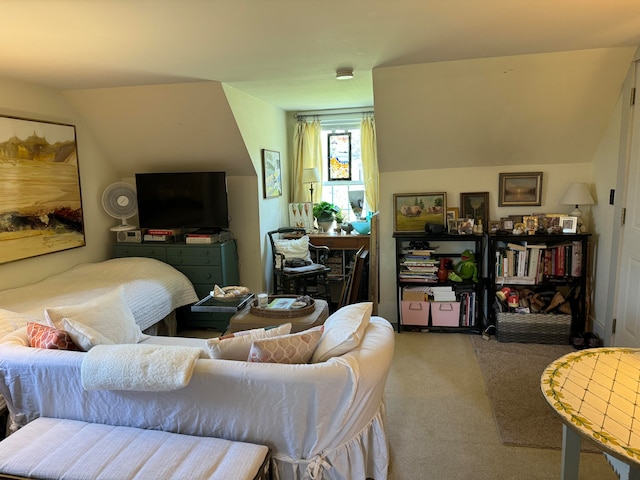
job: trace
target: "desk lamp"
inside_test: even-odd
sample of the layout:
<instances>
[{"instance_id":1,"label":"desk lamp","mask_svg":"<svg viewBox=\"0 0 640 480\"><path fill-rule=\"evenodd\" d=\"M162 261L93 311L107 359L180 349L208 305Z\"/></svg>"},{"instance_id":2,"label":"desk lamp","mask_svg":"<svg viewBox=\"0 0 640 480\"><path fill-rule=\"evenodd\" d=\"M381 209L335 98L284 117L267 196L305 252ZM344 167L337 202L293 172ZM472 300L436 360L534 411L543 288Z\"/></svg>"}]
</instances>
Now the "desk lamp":
<instances>
[{"instance_id":1,"label":"desk lamp","mask_svg":"<svg viewBox=\"0 0 640 480\"><path fill-rule=\"evenodd\" d=\"M579 205L591 205L595 203L585 183L577 182L572 182L569 186L561 200L561 204L575 205L575 209L568 215L577 217L577 229L578 233L583 233L582 213L579 208Z\"/></svg>"}]
</instances>

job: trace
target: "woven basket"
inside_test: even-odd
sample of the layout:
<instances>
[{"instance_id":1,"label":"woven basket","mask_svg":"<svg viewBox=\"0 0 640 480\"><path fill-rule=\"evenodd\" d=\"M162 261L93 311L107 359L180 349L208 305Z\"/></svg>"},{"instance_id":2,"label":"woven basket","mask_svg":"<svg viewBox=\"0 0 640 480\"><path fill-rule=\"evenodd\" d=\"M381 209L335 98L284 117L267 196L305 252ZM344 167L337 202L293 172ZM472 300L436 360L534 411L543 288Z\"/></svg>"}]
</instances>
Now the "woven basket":
<instances>
[{"instance_id":1,"label":"woven basket","mask_svg":"<svg viewBox=\"0 0 640 480\"><path fill-rule=\"evenodd\" d=\"M301 308L293 309L279 309L258 307L257 299L250 304L250 310L253 315L270 318L294 318L309 315L315 311L315 302L312 298L310 305ZM285 295L277 295L275 296L269 296L268 299L269 304L273 300L279 298L296 298L299 296Z\"/></svg>"},{"instance_id":2,"label":"woven basket","mask_svg":"<svg viewBox=\"0 0 640 480\"><path fill-rule=\"evenodd\" d=\"M496 323L496 336L498 341L503 342L535 343L546 344L569 344L571 336L571 315L555 314L528 314L506 313L498 313Z\"/></svg>"}]
</instances>

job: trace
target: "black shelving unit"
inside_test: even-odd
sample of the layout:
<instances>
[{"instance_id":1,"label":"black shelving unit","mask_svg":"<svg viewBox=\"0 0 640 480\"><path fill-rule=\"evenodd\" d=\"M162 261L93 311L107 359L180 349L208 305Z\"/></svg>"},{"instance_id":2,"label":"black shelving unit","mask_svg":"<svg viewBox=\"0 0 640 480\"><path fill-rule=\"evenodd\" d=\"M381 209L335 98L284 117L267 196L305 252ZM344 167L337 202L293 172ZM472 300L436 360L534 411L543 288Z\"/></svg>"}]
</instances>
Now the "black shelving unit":
<instances>
[{"instance_id":1,"label":"black shelving unit","mask_svg":"<svg viewBox=\"0 0 640 480\"><path fill-rule=\"evenodd\" d=\"M486 294L485 288L486 278L483 272L484 256L486 249L486 234L476 235L431 234L416 232L399 233L393 234L396 244L396 273L398 333L404 328L415 327L431 331L467 333L480 333L486 325L486 310L485 306ZM451 286L457 298L461 299L465 292L471 292L474 296L467 296L467 303L469 298L473 299L472 317L464 319L464 315L460 315L460 322L455 326L434 325L432 313L427 324L413 325L404 321L402 317L402 300L403 288L412 286L436 287ZM426 281L422 279L408 279L400 277L403 270L404 258L408 251L414 249L426 249L435 250L430 256L438 262L443 258L451 258L454 265L460 260L462 252L468 249L474 253L478 272L478 281L466 280L462 282L448 281ZM437 302L430 302L431 310L437 306Z\"/></svg>"},{"instance_id":2,"label":"black shelving unit","mask_svg":"<svg viewBox=\"0 0 640 480\"><path fill-rule=\"evenodd\" d=\"M532 235L488 234L488 271L487 292L489 312L488 320L491 325L496 325L498 309L494 307L496 292L505 286L521 292L527 289L543 295L548 299L556 292L564 292L571 307L571 334L583 333L586 325L586 296L589 247L588 243L590 234L540 234ZM525 248L523 257L527 260L519 260L519 253L518 245ZM532 255L538 255L537 267L531 265ZM510 262L515 262L514 266L509 267Z\"/></svg>"}]
</instances>

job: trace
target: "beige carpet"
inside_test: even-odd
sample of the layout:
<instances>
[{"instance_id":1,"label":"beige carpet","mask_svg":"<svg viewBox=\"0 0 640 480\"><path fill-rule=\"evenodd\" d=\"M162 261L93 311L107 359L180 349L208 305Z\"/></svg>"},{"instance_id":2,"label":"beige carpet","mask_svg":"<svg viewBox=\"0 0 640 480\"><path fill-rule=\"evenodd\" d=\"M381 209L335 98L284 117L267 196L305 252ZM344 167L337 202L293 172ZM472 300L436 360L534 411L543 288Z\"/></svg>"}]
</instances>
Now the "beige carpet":
<instances>
[{"instance_id":1,"label":"beige carpet","mask_svg":"<svg viewBox=\"0 0 640 480\"><path fill-rule=\"evenodd\" d=\"M540 387L540 378L544 370L551 362L565 354L576 350L570 345L548 345L499 342L493 338L487 341L478 336L470 336L485 383L499 436L503 444L530 447L560 449L562 441L562 422L543 396ZM582 447L583 451L601 452L592 442L585 440Z\"/></svg>"}]
</instances>

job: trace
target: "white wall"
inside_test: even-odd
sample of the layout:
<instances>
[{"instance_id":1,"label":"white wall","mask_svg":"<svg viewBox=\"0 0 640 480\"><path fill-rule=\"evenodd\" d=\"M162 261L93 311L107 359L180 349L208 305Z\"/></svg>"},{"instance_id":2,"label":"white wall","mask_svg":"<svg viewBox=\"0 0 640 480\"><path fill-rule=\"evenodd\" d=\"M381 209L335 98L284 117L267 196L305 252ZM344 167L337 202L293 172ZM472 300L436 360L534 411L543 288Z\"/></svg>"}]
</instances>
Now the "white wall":
<instances>
[{"instance_id":1,"label":"white wall","mask_svg":"<svg viewBox=\"0 0 640 480\"><path fill-rule=\"evenodd\" d=\"M393 194L400 193L438 192L446 191L447 196L447 207L460 207L460 192L489 192L489 218L495 220L511 215L524 215L532 213L567 213L574 208L559 203L568 184L573 181L592 183L592 168L590 163L575 163L551 165L529 165L525 168L492 167L451 168L381 173L380 180L380 294L379 314L392 322L397 322L396 295L395 246L393 235ZM498 207L499 172L543 172L542 206L538 207ZM583 208L583 213L589 216L589 208Z\"/></svg>"},{"instance_id":2,"label":"white wall","mask_svg":"<svg viewBox=\"0 0 640 480\"><path fill-rule=\"evenodd\" d=\"M108 256L114 237L109 228L118 222L105 214L101 205L102 186L118 180L116 172L96 143L92 133L59 91L0 78L0 114L76 125L76 132L83 205L86 245L87 246L0 265L0 289L24 285L39 280L80 263L102 260Z\"/></svg>"}]
</instances>

